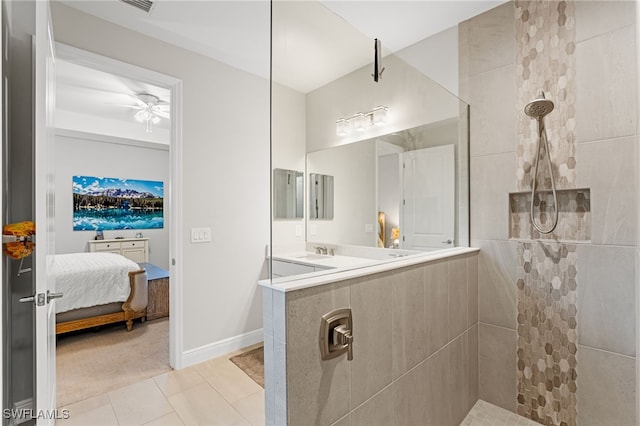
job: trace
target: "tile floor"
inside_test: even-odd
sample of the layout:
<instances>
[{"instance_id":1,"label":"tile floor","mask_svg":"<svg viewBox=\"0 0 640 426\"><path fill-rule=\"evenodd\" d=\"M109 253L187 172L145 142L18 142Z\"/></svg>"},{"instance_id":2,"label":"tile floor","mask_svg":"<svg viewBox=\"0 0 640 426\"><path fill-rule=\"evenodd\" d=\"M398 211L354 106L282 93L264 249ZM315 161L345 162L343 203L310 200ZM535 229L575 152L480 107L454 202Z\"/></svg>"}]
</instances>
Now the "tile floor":
<instances>
[{"instance_id":1,"label":"tile floor","mask_svg":"<svg viewBox=\"0 0 640 426\"><path fill-rule=\"evenodd\" d=\"M531 420L509 411L479 399L472 409L463 421L460 426L540 426L539 424Z\"/></svg>"},{"instance_id":2,"label":"tile floor","mask_svg":"<svg viewBox=\"0 0 640 426\"><path fill-rule=\"evenodd\" d=\"M181 370L173 371L100 395L60 408L69 410L70 418L56 422L64 426L75 426L152 425L156 426L203 425L249 425L256 426L265 424L264 411L264 390L229 360L231 356L258 346L254 346ZM479 399L460 426L539 426L537 423Z\"/></svg>"},{"instance_id":3,"label":"tile floor","mask_svg":"<svg viewBox=\"0 0 640 426\"><path fill-rule=\"evenodd\" d=\"M65 426L82 425L102 426L123 425L264 425L264 390L228 359L237 353L233 353L184 369L170 372L94 397L60 408L69 410L69 419L59 420L58 424Z\"/></svg>"}]
</instances>

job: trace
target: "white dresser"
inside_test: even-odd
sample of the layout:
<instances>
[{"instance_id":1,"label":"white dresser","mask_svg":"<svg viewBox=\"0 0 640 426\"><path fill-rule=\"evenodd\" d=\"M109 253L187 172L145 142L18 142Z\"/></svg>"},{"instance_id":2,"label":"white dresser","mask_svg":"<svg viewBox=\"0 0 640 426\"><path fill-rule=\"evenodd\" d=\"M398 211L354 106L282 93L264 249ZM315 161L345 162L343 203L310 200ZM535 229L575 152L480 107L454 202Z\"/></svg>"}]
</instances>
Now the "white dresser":
<instances>
[{"instance_id":1,"label":"white dresser","mask_svg":"<svg viewBox=\"0 0 640 426\"><path fill-rule=\"evenodd\" d=\"M149 262L149 238L125 238L121 239L115 239L93 240L89 240L89 252L110 252L119 254L132 260L137 263Z\"/></svg>"}]
</instances>

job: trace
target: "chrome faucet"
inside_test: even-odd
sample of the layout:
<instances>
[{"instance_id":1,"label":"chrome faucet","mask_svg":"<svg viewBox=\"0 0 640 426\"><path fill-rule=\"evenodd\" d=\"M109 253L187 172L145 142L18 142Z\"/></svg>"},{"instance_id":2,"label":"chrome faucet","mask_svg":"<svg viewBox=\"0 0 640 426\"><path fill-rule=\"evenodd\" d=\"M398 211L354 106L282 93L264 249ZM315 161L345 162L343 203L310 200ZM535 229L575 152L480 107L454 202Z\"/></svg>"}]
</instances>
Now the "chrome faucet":
<instances>
[{"instance_id":1,"label":"chrome faucet","mask_svg":"<svg viewBox=\"0 0 640 426\"><path fill-rule=\"evenodd\" d=\"M315 252L317 254L327 255L327 248L325 245L324 247L320 246L314 246Z\"/></svg>"}]
</instances>

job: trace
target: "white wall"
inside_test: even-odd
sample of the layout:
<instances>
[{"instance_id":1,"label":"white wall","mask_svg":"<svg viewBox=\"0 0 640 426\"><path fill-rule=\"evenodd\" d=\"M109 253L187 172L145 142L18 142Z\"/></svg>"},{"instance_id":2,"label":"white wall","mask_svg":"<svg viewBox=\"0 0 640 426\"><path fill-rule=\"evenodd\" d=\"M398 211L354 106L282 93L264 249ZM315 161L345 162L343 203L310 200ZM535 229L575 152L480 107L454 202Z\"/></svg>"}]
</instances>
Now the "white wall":
<instances>
[{"instance_id":1,"label":"white wall","mask_svg":"<svg viewBox=\"0 0 640 426\"><path fill-rule=\"evenodd\" d=\"M305 119L306 103L305 95L281 85L274 83L272 99L272 156L273 168L302 171L305 183L308 179L308 174L305 174L306 135L306 123ZM272 224L272 241L274 254L283 254L305 250L305 230L304 219L273 219ZM306 190L302 196L308 197ZM305 204L305 218L306 216L306 201Z\"/></svg>"},{"instance_id":2,"label":"white wall","mask_svg":"<svg viewBox=\"0 0 640 426\"><path fill-rule=\"evenodd\" d=\"M450 28L418 42L396 53L398 56L458 97L459 92L458 85L459 76L458 67L458 27L454 26Z\"/></svg>"},{"instance_id":3,"label":"white wall","mask_svg":"<svg viewBox=\"0 0 640 426\"><path fill-rule=\"evenodd\" d=\"M55 140L56 197L55 202L55 245L57 253L88 252L87 242L95 236L95 231L73 231L72 176L77 175L163 181L167 194L169 183L169 154L167 145L144 143L139 146L125 144L131 141L90 134L59 131ZM169 232L167 218L169 207L165 201L164 213L165 227L160 229L105 231L105 238L113 238L117 236L134 237L137 232L142 232L145 237L149 237L150 263L169 270Z\"/></svg>"},{"instance_id":4,"label":"white wall","mask_svg":"<svg viewBox=\"0 0 640 426\"><path fill-rule=\"evenodd\" d=\"M372 80L370 66L364 67L312 92L307 95L307 151L314 151L333 146L344 144L422 125L458 116L459 112L459 102L452 94L394 55L384 57L383 63L386 69L381 80L377 84ZM347 137L336 136L335 120L348 117L356 113L369 111L379 105L389 106L389 124L381 127L374 126L367 130Z\"/></svg>"},{"instance_id":5,"label":"white wall","mask_svg":"<svg viewBox=\"0 0 640 426\"><path fill-rule=\"evenodd\" d=\"M354 144L350 144L331 149L308 153L307 158L307 190L309 183L308 174L316 173L334 176L334 216L332 220L308 220L308 241L326 243L339 243L344 245L377 246L377 200L376 179L377 145L375 139ZM371 225L372 231L366 233L364 225Z\"/></svg>"},{"instance_id":6,"label":"white wall","mask_svg":"<svg viewBox=\"0 0 640 426\"><path fill-rule=\"evenodd\" d=\"M218 348L229 348L229 339L236 341L246 334L255 331L251 336L257 336L262 326L262 301L256 282L265 275L265 248L269 240L269 82L219 62L109 23L54 2L52 6L55 39L63 43L178 78L182 80L182 187L176 195L182 197L183 241L183 257L176 260L182 265L183 329L182 351L185 357L197 358L197 353L215 354ZM190 229L196 227L211 227L212 244L190 244ZM265 9L265 38L269 36L269 5L265 2L254 2L253 7ZM264 62L266 71L269 65L269 52L265 52Z\"/></svg>"}]
</instances>

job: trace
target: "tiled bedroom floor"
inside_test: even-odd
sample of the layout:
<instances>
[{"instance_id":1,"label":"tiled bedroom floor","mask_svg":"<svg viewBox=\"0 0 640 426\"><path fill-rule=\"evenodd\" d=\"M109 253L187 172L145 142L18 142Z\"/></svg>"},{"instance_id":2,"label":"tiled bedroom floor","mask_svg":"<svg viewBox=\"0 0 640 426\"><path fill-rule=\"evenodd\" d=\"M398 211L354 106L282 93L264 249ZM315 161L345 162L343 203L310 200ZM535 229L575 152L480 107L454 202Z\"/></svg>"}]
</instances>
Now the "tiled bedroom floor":
<instances>
[{"instance_id":1,"label":"tiled bedroom floor","mask_svg":"<svg viewBox=\"0 0 640 426\"><path fill-rule=\"evenodd\" d=\"M104 394L62 407L69 410L70 418L65 420L59 420L58 424L66 426L79 425L85 426L122 425L264 425L264 390L229 360L230 354L181 370L169 372Z\"/></svg>"},{"instance_id":2,"label":"tiled bedroom floor","mask_svg":"<svg viewBox=\"0 0 640 426\"><path fill-rule=\"evenodd\" d=\"M236 353L227 355L178 371L173 371L94 397L61 408L69 410L70 418L57 423L66 426L76 426L151 425L158 426L169 425L173 426L186 425L264 425L264 390L227 358ZM479 400L461 424L461 426L534 426L539 424L484 401Z\"/></svg>"}]
</instances>

